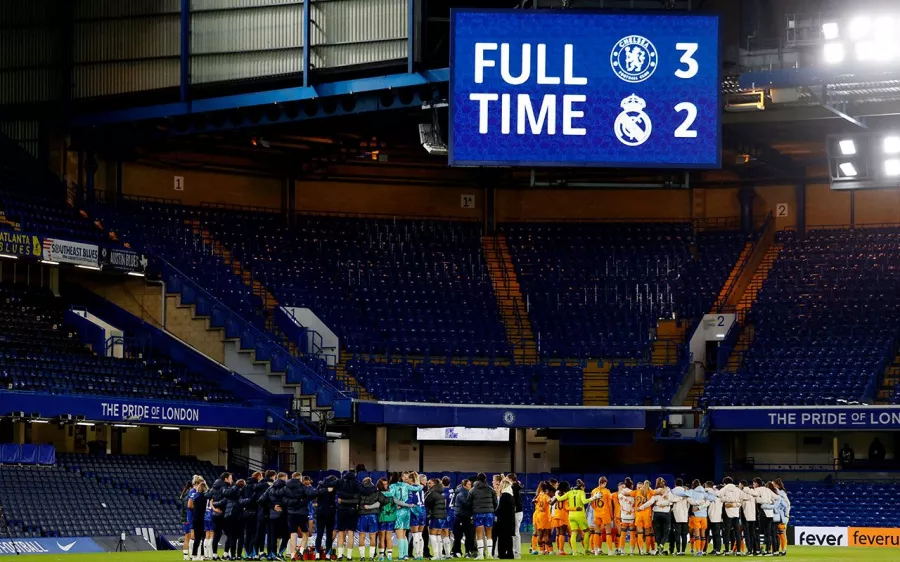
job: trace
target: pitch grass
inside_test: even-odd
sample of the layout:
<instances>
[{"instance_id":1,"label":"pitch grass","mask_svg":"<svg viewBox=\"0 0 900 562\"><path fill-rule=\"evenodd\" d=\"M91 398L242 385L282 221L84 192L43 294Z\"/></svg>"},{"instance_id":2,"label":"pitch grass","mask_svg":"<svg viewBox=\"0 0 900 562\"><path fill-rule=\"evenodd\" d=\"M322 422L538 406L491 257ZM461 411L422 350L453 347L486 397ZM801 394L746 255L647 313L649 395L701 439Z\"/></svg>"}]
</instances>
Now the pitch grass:
<instances>
[{"instance_id":1,"label":"pitch grass","mask_svg":"<svg viewBox=\"0 0 900 562\"><path fill-rule=\"evenodd\" d=\"M884 548L854 548L798 547L789 547L787 557L771 557L767 558L745 557L736 558L728 557L703 557L706 562L713 560L721 561L742 560L783 560L787 562L837 562L858 561L862 562L895 561L900 560L900 549ZM25 562L174 562L182 560L182 551L166 551L160 552L69 554L61 555L55 554L33 555L0 555L0 560L15 560ZM560 558L523 555L523 560L538 560L545 562L556 560L560 562L596 562L604 560L655 560L659 557L617 557L613 558L601 557L569 556ZM687 561L697 558L689 556L683 557L662 557Z\"/></svg>"}]
</instances>

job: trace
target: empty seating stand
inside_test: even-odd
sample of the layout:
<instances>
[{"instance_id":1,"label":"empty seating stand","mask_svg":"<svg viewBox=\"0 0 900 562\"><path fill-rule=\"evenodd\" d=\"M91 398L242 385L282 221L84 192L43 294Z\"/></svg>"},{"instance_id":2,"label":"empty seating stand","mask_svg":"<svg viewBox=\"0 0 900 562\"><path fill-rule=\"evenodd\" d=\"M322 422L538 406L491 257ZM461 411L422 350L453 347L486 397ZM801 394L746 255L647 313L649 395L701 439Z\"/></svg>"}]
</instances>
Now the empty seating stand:
<instances>
[{"instance_id":1,"label":"empty seating stand","mask_svg":"<svg viewBox=\"0 0 900 562\"><path fill-rule=\"evenodd\" d=\"M56 462L56 454L54 445L14 444L2 444L0 447L0 465L54 465Z\"/></svg>"},{"instance_id":2,"label":"empty seating stand","mask_svg":"<svg viewBox=\"0 0 900 562\"><path fill-rule=\"evenodd\" d=\"M93 456L78 454L59 454L58 465L45 467L6 465L0 466L0 504L9 523L11 536L28 538L36 537L115 536L122 532L133 533L135 528L148 527L155 529L157 533L174 537L181 535L181 513L180 492L194 474L201 474L211 484L223 469L193 458L171 457L161 458L145 456Z\"/></svg>"},{"instance_id":3,"label":"empty seating stand","mask_svg":"<svg viewBox=\"0 0 900 562\"><path fill-rule=\"evenodd\" d=\"M694 233L690 223L513 223L500 226L506 233L516 270L528 302L529 314L542 356L550 358L575 357L638 359L646 356L652 344L651 334L660 318L696 318L709 310L749 236L737 232L721 231Z\"/></svg>"},{"instance_id":4,"label":"empty seating stand","mask_svg":"<svg viewBox=\"0 0 900 562\"><path fill-rule=\"evenodd\" d=\"M105 395L160 399L178 401L234 402L234 396L166 357L156 355L145 358L115 358L96 355L83 344L74 328L65 325L64 316L67 305L47 289L26 286L0 285L0 386L9 390L35 391L59 394Z\"/></svg>"},{"instance_id":5,"label":"empty seating stand","mask_svg":"<svg viewBox=\"0 0 900 562\"><path fill-rule=\"evenodd\" d=\"M792 503L790 524L797 526L824 527L896 527L896 522L900 516L900 508L894 500L900 492L900 483L857 482L787 482L786 486Z\"/></svg>"},{"instance_id":6,"label":"empty seating stand","mask_svg":"<svg viewBox=\"0 0 900 562\"><path fill-rule=\"evenodd\" d=\"M894 358L900 339L900 228L874 228L853 230L812 230L802 237L793 231L778 234L784 246L758 296L749 316L755 327L755 336L736 374L716 373L706 385L703 403L710 405L825 405L859 402L871 403L875 396L879 378Z\"/></svg>"}]
</instances>

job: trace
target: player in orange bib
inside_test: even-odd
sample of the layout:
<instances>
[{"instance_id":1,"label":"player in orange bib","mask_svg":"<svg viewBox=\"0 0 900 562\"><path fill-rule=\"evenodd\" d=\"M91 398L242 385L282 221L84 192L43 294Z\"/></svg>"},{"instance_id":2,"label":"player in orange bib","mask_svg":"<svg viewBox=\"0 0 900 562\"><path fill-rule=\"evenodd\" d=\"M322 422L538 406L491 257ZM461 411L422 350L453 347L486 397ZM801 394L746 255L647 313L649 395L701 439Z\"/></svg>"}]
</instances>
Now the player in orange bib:
<instances>
[{"instance_id":1,"label":"player in orange bib","mask_svg":"<svg viewBox=\"0 0 900 562\"><path fill-rule=\"evenodd\" d=\"M631 538L631 553L634 554L636 544L639 551L641 542L638 538L635 529L635 510L636 506L635 501L635 493L633 489L633 481L627 477L619 488L618 494L613 496L616 501L617 510L616 515L616 523L618 530L618 554L624 554L624 548L626 536L630 530Z\"/></svg>"},{"instance_id":2,"label":"player in orange bib","mask_svg":"<svg viewBox=\"0 0 900 562\"><path fill-rule=\"evenodd\" d=\"M590 499L593 509L594 519L593 523L594 527L594 534L592 534L592 550L595 555L600 555L602 550L602 540L601 533L606 532L608 550L608 554L612 555L615 547L612 536L612 531L614 514L611 494L607 486L607 477L601 477L596 488L592 490Z\"/></svg>"},{"instance_id":3,"label":"player in orange bib","mask_svg":"<svg viewBox=\"0 0 900 562\"><path fill-rule=\"evenodd\" d=\"M550 501L552 487L546 482L541 482L535 502L535 509L533 521L534 525L534 533L536 544L533 540L533 550L532 554L547 553L551 552L551 532L552 528L551 517L551 508Z\"/></svg>"},{"instance_id":4,"label":"player in orange bib","mask_svg":"<svg viewBox=\"0 0 900 562\"><path fill-rule=\"evenodd\" d=\"M636 530L635 534L639 537L638 540L639 550L642 542L646 548L646 552L649 553L655 549L655 540L652 522L652 508L635 511L635 524ZM649 501L653 494L649 481L644 481L635 492L635 506L640 506L645 504Z\"/></svg>"},{"instance_id":5,"label":"player in orange bib","mask_svg":"<svg viewBox=\"0 0 900 562\"><path fill-rule=\"evenodd\" d=\"M565 548L569 531L569 524L568 501L557 501L556 496L550 500L555 507L555 517L554 526L556 533L556 543L559 555L566 555ZM557 491L561 494L565 494L570 490L570 486L568 482L559 482Z\"/></svg>"}]
</instances>

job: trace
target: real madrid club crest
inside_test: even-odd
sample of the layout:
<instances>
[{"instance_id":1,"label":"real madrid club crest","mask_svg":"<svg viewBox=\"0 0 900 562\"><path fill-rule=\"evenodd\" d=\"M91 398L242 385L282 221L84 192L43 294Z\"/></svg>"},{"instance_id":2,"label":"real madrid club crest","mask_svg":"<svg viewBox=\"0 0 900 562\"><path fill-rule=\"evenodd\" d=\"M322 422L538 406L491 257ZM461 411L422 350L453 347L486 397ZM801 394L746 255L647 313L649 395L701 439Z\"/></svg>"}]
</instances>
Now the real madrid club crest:
<instances>
[{"instance_id":1,"label":"real madrid club crest","mask_svg":"<svg viewBox=\"0 0 900 562\"><path fill-rule=\"evenodd\" d=\"M625 82L638 83L647 80L655 72L658 61L658 54L654 45L647 38L637 35L631 35L620 39L613 48L610 57L611 66L616 75Z\"/></svg>"},{"instance_id":2,"label":"real madrid club crest","mask_svg":"<svg viewBox=\"0 0 900 562\"><path fill-rule=\"evenodd\" d=\"M503 415L503 420L506 425L511 425L516 422L515 421L515 416L514 412L510 411L506 411Z\"/></svg>"},{"instance_id":3,"label":"real madrid club crest","mask_svg":"<svg viewBox=\"0 0 900 562\"><path fill-rule=\"evenodd\" d=\"M623 110L618 116L615 122L614 131L619 141L628 146L638 146L644 143L650 136L652 132L652 123L648 115L643 111L647 103L641 98L633 94L622 100L620 105Z\"/></svg>"}]
</instances>

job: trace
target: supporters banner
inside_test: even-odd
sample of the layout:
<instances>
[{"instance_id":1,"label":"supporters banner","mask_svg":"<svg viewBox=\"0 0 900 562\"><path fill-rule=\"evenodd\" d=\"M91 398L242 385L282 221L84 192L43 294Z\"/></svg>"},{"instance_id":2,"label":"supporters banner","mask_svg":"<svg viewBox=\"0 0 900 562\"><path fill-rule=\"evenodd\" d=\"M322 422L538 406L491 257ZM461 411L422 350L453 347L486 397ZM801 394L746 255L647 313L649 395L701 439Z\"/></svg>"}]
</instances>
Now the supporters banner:
<instances>
[{"instance_id":1,"label":"supporters banner","mask_svg":"<svg viewBox=\"0 0 900 562\"><path fill-rule=\"evenodd\" d=\"M33 257L40 258L42 251L41 239L36 235L20 232L2 230L0 233L0 254L27 257Z\"/></svg>"},{"instance_id":2,"label":"supporters banner","mask_svg":"<svg viewBox=\"0 0 900 562\"><path fill-rule=\"evenodd\" d=\"M100 249L100 261L103 268L126 272L131 272L144 273L147 265L147 258L141 254L129 250L106 248Z\"/></svg>"},{"instance_id":3,"label":"supporters banner","mask_svg":"<svg viewBox=\"0 0 900 562\"><path fill-rule=\"evenodd\" d=\"M83 415L88 421L187 426L246 429L266 429L266 408L184 402L175 403L156 400L146 400L64 396L39 393L6 391L0 394L0 411L40 412L42 417L51 418L64 414Z\"/></svg>"},{"instance_id":4,"label":"supporters banner","mask_svg":"<svg viewBox=\"0 0 900 562\"><path fill-rule=\"evenodd\" d=\"M390 402L359 402L357 410L358 422L365 423L411 425L423 427L449 427L490 428L505 427L528 428L645 429L646 412L639 409L596 408L592 407L553 407L473 406L434 404L417 404Z\"/></svg>"},{"instance_id":5,"label":"supporters banner","mask_svg":"<svg viewBox=\"0 0 900 562\"><path fill-rule=\"evenodd\" d=\"M880 406L838 407L818 406L785 408L719 407L710 408L711 421L710 425L713 430L894 430L900 430L900 407Z\"/></svg>"},{"instance_id":6,"label":"supporters banner","mask_svg":"<svg viewBox=\"0 0 900 562\"><path fill-rule=\"evenodd\" d=\"M58 554L93 553L106 552L96 542L89 538L56 538L8 539L0 539L0 555L33 554Z\"/></svg>"},{"instance_id":7,"label":"supporters banner","mask_svg":"<svg viewBox=\"0 0 900 562\"><path fill-rule=\"evenodd\" d=\"M50 261L95 267L99 266L99 249L96 245L64 240L46 238L43 241L43 259Z\"/></svg>"}]
</instances>

